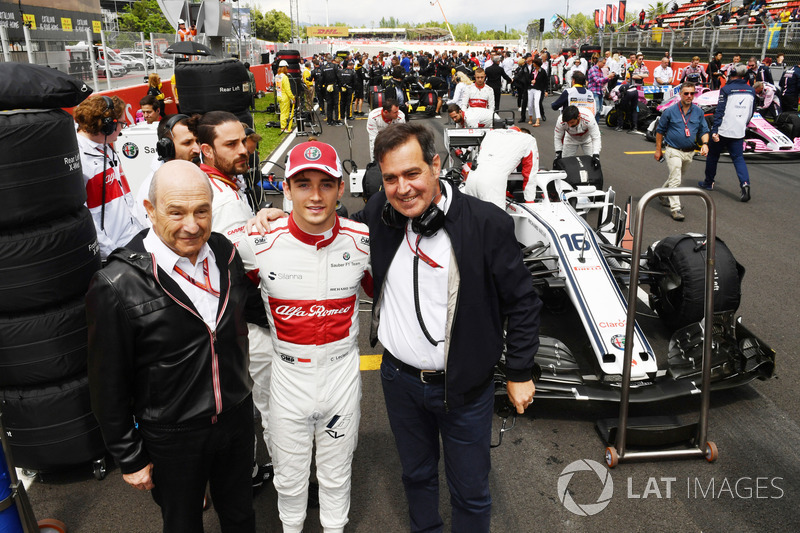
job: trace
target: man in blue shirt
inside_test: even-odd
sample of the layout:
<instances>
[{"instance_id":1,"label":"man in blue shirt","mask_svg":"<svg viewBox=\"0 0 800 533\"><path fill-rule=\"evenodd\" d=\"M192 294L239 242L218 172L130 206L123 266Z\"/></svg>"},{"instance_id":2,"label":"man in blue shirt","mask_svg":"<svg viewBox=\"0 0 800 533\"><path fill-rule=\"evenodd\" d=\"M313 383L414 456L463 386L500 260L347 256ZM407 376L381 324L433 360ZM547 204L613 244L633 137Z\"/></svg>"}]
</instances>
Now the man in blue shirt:
<instances>
[{"instance_id":1,"label":"man in blue shirt","mask_svg":"<svg viewBox=\"0 0 800 533\"><path fill-rule=\"evenodd\" d=\"M681 185L682 177L686 172L693 159L698 135L703 140L700 152L704 157L708 154L709 128L701 108L693 104L693 99L696 91L694 83L688 82L682 84L679 91L680 99L679 104L668 107L661 116L656 132L656 142L655 159L660 161L663 156L667 163L669 173L668 178L663 186L667 188L676 188ZM682 221L685 217L682 212L679 197L671 196L667 198L660 197L662 205L670 207L672 218L677 221Z\"/></svg>"},{"instance_id":2,"label":"man in blue shirt","mask_svg":"<svg viewBox=\"0 0 800 533\"><path fill-rule=\"evenodd\" d=\"M728 75L729 82L720 90L719 98L711 129L712 142L706 162L705 175L705 180L698 183L699 187L708 190L713 189L717 166L720 154L723 150L727 150L731 158L739 180L741 189L741 202L747 202L751 199L750 190L749 175L743 154L743 142L748 124L754 113L756 96L753 88L746 84L747 66L738 64Z\"/></svg>"}]
</instances>

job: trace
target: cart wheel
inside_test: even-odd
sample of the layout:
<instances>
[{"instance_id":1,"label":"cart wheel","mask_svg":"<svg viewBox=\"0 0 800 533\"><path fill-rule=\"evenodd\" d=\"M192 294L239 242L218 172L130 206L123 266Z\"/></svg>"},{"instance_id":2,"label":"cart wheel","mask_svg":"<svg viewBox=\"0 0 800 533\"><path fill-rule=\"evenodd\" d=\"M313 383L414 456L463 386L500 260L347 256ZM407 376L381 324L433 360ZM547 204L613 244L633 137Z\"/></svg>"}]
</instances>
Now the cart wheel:
<instances>
[{"instance_id":1,"label":"cart wheel","mask_svg":"<svg viewBox=\"0 0 800 533\"><path fill-rule=\"evenodd\" d=\"M705 446L704 455L705 459L709 462L714 462L718 457L718 449L715 443L711 441L707 441Z\"/></svg>"},{"instance_id":2,"label":"cart wheel","mask_svg":"<svg viewBox=\"0 0 800 533\"><path fill-rule=\"evenodd\" d=\"M93 473L95 478L99 481L104 480L107 474L107 470L105 458L101 459L93 462Z\"/></svg>"},{"instance_id":3,"label":"cart wheel","mask_svg":"<svg viewBox=\"0 0 800 533\"><path fill-rule=\"evenodd\" d=\"M62 522L58 520L52 519L43 519L38 521L37 525L40 532L53 533L66 533L67 531L66 525Z\"/></svg>"},{"instance_id":4,"label":"cart wheel","mask_svg":"<svg viewBox=\"0 0 800 533\"><path fill-rule=\"evenodd\" d=\"M605 460L609 468L614 468L618 464L619 460L619 455L614 447L606 447Z\"/></svg>"}]
</instances>

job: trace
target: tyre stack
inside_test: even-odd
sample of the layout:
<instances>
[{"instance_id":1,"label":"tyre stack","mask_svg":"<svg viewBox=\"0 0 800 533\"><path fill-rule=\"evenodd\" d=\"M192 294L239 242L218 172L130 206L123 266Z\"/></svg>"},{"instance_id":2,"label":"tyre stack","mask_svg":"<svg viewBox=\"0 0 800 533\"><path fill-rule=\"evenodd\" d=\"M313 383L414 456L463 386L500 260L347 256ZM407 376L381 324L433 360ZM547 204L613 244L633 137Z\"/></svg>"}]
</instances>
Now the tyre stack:
<instances>
[{"instance_id":1,"label":"tyre stack","mask_svg":"<svg viewBox=\"0 0 800 533\"><path fill-rule=\"evenodd\" d=\"M72 116L59 109L40 110L18 109L0 112L0 213L0 410L15 466L32 471L51 471L104 458L105 450L99 427L90 408L87 369L87 328L84 299L90 279L101 263L95 228L90 213L84 204L86 197Z\"/></svg>"},{"instance_id":2,"label":"tyre stack","mask_svg":"<svg viewBox=\"0 0 800 533\"><path fill-rule=\"evenodd\" d=\"M180 97L181 112L191 115L195 113L201 114L211 111L227 111L235 114L240 121L253 127L253 119L249 109L251 103L250 82L247 68L240 61L233 59L210 61L195 61L183 62L175 65L175 74L177 90Z\"/></svg>"}]
</instances>

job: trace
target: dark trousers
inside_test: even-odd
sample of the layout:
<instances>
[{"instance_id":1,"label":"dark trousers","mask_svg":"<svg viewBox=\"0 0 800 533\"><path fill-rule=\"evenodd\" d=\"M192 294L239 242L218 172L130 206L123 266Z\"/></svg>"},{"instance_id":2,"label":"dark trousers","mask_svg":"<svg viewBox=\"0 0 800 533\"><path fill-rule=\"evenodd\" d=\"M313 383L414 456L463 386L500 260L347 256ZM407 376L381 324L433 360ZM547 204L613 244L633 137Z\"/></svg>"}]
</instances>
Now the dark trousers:
<instances>
[{"instance_id":1,"label":"dark trousers","mask_svg":"<svg viewBox=\"0 0 800 533\"><path fill-rule=\"evenodd\" d=\"M494 94L495 102L495 111L499 111L500 109L501 86L502 85L496 85L498 86L491 86L492 89Z\"/></svg>"},{"instance_id":2,"label":"dark trousers","mask_svg":"<svg viewBox=\"0 0 800 533\"><path fill-rule=\"evenodd\" d=\"M342 120L345 118L350 118L352 115L352 109L351 109L354 92L352 89L345 91L340 91L340 103L339 101L340 109L340 116Z\"/></svg>"},{"instance_id":3,"label":"dark trousers","mask_svg":"<svg viewBox=\"0 0 800 533\"><path fill-rule=\"evenodd\" d=\"M798 93L789 93L780 97L781 105L782 110L788 112L797 112L798 108Z\"/></svg>"},{"instance_id":4,"label":"dark trousers","mask_svg":"<svg viewBox=\"0 0 800 533\"><path fill-rule=\"evenodd\" d=\"M327 112L327 121L329 124L337 120L338 120L338 101L339 97L338 92L338 87L334 85L334 90L331 92L327 91L327 86L323 87L326 110Z\"/></svg>"},{"instance_id":5,"label":"dark trousers","mask_svg":"<svg viewBox=\"0 0 800 533\"><path fill-rule=\"evenodd\" d=\"M490 529L491 498L489 492L490 450L494 389L491 384L475 399L465 405L444 411L445 384L423 384L419 378L400 371L384 358L381 368L382 383L388 416L402 465L402 478L409 507L411 532L442 532L443 523L438 509L439 495L438 464L440 435L444 454L446 475L451 497L453 533L488 533Z\"/></svg>"},{"instance_id":6,"label":"dark trousers","mask_svg":"<svg viewBox=\"0 0 800 533\"><path fill-rule=\"evenodd\" d=\"M146 449L153 463L153 498L161 508L164 533L195 533L203 531L203 502L207 483L210 484L211 496L223 533L255 533L255 519L251 476L253 466L254 444L253 407L252 396L248 398L232 409L221 414L217 423L190 429L174 430L155 427L140 423L139 428Z\"/></svg>"},{"instance_id":7,"label":"dark trousers","mask_svg":"<svg viewBox=\"0 0 800 533\"><path fill-rule=\"evenodd\" d=\"M720 141L714 143L713 138L709 144L709 152L706 159L705 176L705 182L710 185L714 182L719 158L722 151L727 150L731 158L739 180L740 186L749 185L749 173L743 155L743 139L739 138L736 139L720 136Z\"/></svg>"}]
</instances>

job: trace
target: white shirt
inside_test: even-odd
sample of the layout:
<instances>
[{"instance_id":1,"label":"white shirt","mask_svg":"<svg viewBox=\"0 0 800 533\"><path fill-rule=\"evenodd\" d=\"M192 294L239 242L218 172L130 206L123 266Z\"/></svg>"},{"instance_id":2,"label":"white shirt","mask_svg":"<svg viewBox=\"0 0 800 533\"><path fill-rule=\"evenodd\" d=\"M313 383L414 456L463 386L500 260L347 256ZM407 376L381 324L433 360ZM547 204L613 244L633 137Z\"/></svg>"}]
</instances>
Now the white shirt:
<instances>
[{"instance_id":1,"label":"white shirt","mask_svg":"<svg viewBox=\"0 0 800 533\"><path fill-rule=\"evenodd\" d=\"M175 269L176 265L186 274L201 283L205 282L204 262L207 258L208 272L208 278L213 289L219 292L220 288L220 272L213 252L207 243L203 245L193 266L188 258L179 256L165 244L151 228L142 242L146 250L155 256L156 264L173 279L190 300L208 327L213 331L216 327L216 321L219 304L219 297L193 284L180 275Z\"/></svg>"},{"instance_id":2,"label":"white shirt","mask_svg":"<svg viewBox=\"0 0 800 533\"><path fill-rule=\"evenodd\" d=\"M388 270L383 290L378 337L383 346L402 362L423 370L445 370L444 342L447 317L448 285L452 246L448 234L443 229L430 237L422 237L419 247L420 257L418 271L420 311L426 328L434 340L439 341L435 347L427 340L418 321L414 302L413 263L418 235L412 231L410 220L406 226L405 236ZM443 182L446 191L436 204L446 213L449 208L452 191L448 183ZM423 254L437 266L433 267L423 260Z\"/></svg>"},{"instance_id":3,"label":"white shirt","mask_svg":"<svg viewBox=\"0 0 800 533\"><path fill-rule=\"evenodd\" d=\"M148 228L152 226L150 222L143 204L143 201L148 198L150 188L154 174L165 162L157 157L152 160L149 173L142 182L139 189L136 194L133 210L134 214L143 226Z\"/></svg>"},{"instance_id":4,"label":"white shirt","mask_svg":"<svg viewBox=\"0 0 800 533\"><path fill-rule=\"evenodd\" d=\"M672 69L668 66L664 67L660 65L655 68L653 73L654 79L654 85L669 85L672 83L673 73ZM665 81L659 81L663 79Z\"/></svg>"}]
</instances>

